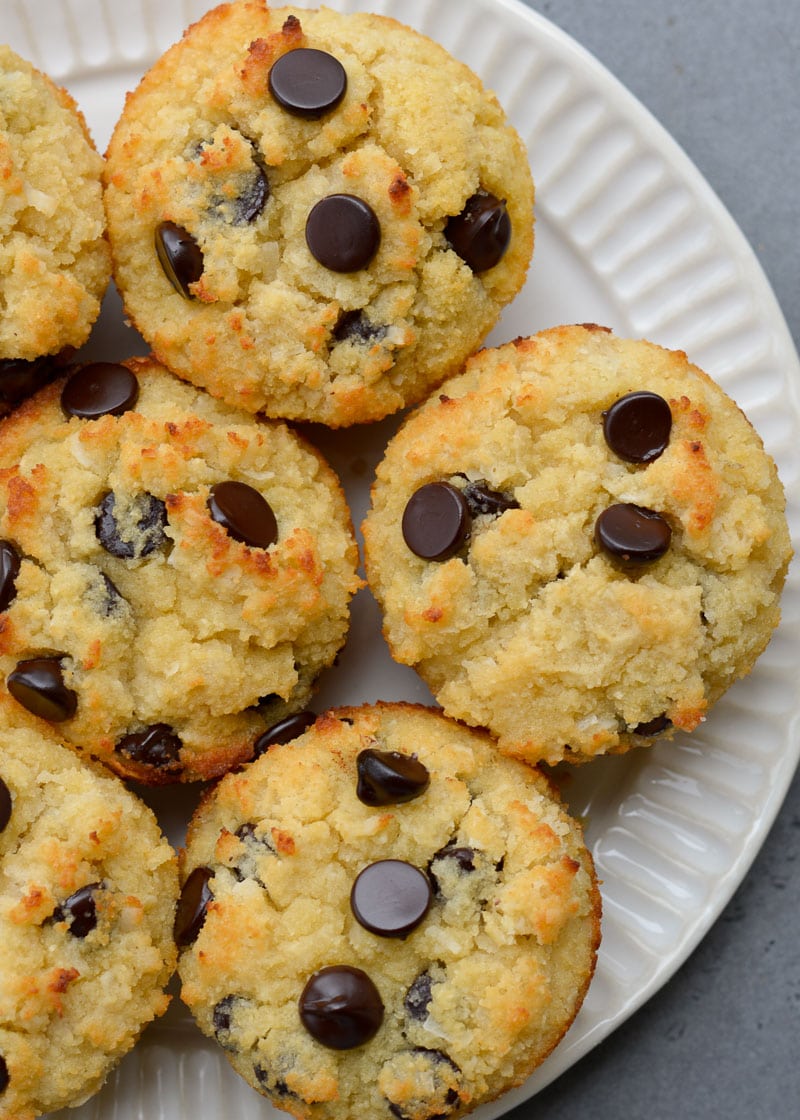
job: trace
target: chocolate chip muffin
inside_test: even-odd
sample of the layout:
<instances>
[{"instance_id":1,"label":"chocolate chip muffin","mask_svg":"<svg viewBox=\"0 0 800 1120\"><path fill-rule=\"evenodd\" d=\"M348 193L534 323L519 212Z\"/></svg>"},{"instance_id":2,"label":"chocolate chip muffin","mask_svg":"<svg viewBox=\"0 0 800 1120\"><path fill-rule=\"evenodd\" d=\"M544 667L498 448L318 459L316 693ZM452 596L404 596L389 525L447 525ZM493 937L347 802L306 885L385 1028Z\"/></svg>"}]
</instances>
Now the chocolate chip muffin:
<instances>
[{"instance_id":1,"label":"chocolate chip muffin","mask_svg":"<svg viewBox=\"0 0 800 1120\"><path fill-rule=\"evenodd\" d=\"M0 971L0 1118L22 1120L83 1101L99 1088L117 1060L131 1048L145 1025L164 1011L170 999L163 992L174 968L176 954L172 934L178 887L177 862L151 811L106 770L84 762L49 736L8 724L8 699L0 705L0 940L4 959Z\"/></svg>"},{"instance_id":2,"label":"chocolate chip muffin","mask_svg":"<svg viewBox=\"0 0 800 1120\"><path fill-rule=\"evenodd\" d=\"M416 666L448 714L493 731L503 750L533 761L583 760L696 728L716 699L751 668L779 620L779 599L791 552L781 483L760 439L733 401L681 352L671 352L646 342L624 340L597 326L560 327L480 354L410 417L388 448L379 470L364 528L368 579L385 612L385 631L396 660Z\"/></svg>"},{"instance_id":3,"label":"chocolate chip muffin","mask_svg":"<svg viewBox=\"0 0 800 1120\"><path fill-rule=\"evenodd\" d=\"M106 205L117 280L129 315L165 366L230 403L273 416L319 421L334 427L376 420L423 396L474 351L523 283L532 248L533 190L525 149L497 103L472 72L432 41L386 17L278 7L256 0L223 5L211 11L161 58L130 97L108 148Z\"/></svg>"},{"instance_id":4,"label":"chocolate chip muffin","mask_svg":"<svg viewBox=\"0 0 800 1120\"><path fill-rule=\"evenodd\" d=\"M106 240L101 179L103 160L94 148L84 120L73 99L6 46L0 45L0 309L0 416L56 374L60 352L82 346L100 310L100 302L110 278L110 255Z\"/></svg>"},{"instance_id":5,"label":"chocolate chip muffin","mask_svg":"<svg viewBox=\"0 0 800 1120\"><path fill-rule=\"evenodd\" d=\"M320 671L332 663L347 633L349 598L359 584L352 528L339 482L319 454L279 422L260 422L177 380L152 359L134 359L124 364L92 363L43 389L0 424L0 682L34 725L57 724L63 737L126 775L151 784L211 777L252 756L255 741L275 722L304 706Z\"/></svg>"},{"instance_id":6,"label":"chocolate chip muffin","mask_svg":"<svg viewBox=\"0 0 800 1120\"><path fill-rule=\"evenodd\" d=\"M593 866L578 825L567 816L543 775L522 763L498 757L487 735L460 725L431 709L399 703L332 710L290 744L275 746L240 774L227 775L203 801L190 825L176 928L183 996L204 1032L218 1040L235 1069L274 1104L298 1117L430 1120L461 1115L523 1081L559 1042L582 1002L593 972L600 928L600 904Z\"/></svg>"}]
</instances>

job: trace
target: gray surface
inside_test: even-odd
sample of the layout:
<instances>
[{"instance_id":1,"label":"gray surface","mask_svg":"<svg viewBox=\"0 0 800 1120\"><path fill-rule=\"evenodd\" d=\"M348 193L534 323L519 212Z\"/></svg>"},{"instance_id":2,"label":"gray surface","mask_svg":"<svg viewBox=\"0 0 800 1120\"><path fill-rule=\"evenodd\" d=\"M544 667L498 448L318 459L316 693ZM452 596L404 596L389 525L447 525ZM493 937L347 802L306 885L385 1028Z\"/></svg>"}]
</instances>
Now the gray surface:
<instances>
[{"instance_id":1,"label":"gray surface","mask_svg":"<svg viewBox=\"0 0 800 1120\"><path fill-rule=\"evenodd\" d=\"M617 1032L535 1098L508 1115L515 1120L564 1120L585 1116L593 1120L699 1118L793 1120L800 1115L800 779L796 776L782 811L744 883L703 942L675 977ZM647 106L693 159L747 236L771 282L796 342L800 346L800 131L796 118L800 99L800 5L794 0L587 0L526 0L528 6L546 16L590 50Z\"/></svg>"}]
</instances>

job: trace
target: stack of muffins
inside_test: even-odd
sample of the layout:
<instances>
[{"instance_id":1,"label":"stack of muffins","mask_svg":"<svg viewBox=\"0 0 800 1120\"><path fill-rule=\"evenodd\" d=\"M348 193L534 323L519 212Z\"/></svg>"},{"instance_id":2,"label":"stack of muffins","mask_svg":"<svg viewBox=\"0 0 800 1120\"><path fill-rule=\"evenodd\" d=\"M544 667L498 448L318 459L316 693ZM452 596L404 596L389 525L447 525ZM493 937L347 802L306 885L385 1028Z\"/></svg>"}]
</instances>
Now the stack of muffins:
<instances>
[{"instance_id":1,"label":"stack of muffins","mask_svg":"<svg viewBox=\"0 0 800 1120\"><path fill-rule=\"evenodd\" d=\"M478 347L524 283L533 247L533 189L526 151L493 95L439 45L385 17L267 7L263 0L241 0L212 10L158 61L127 100L103 163L72 100L10 51L0 48L0 407L0 812L0 1011L0 1118L19 1120L85 1100L168 1001L164 990L178 960L182 999L242 1076L277 1107L303 1118L454 1119L522 1082L559 1042L578 1012L594 971L600 935L600 894L589 850L539 764L580 763L694 729L730 684L749 671L775 628L790 551L782 487L759 438L732 400L684 355L589 324L558 327L487 350ZM312 714L308 706L321 672L333 666L346 638L351 597L362 584L351 517L338 477L294 422L345 428L375 422L413 405L380 462L364 527L366 579L381 607L392 657L418 671L442 708L383 701ZM83 364L73 354L87 338L112 269L127 314L151 348L150 357ZM178 861L152 813L127 785L208 781Z\"/></svg>"}]
</instances>

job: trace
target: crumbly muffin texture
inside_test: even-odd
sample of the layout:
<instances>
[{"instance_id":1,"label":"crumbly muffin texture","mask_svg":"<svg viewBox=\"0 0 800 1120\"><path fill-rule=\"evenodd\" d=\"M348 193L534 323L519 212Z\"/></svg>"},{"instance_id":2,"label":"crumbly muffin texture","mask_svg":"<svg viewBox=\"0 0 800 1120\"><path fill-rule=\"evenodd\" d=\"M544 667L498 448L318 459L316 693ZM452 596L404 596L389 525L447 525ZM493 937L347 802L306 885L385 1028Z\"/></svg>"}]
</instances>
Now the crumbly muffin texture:
<instances>
[{"instance_id":1,"label":"crumbly muffin texture","mask_svg":"<svg viewBox=\"0 0 800 1120\"><path fill-rule=\"evenodd\" d=\"M101 180L103 161L93 145L81 113L68 93L55 85L6 46L0 45L0 309L0 361L15 359L30 361L84 344L99 313L100 303L110 277L110 256L106 239Z\"/></svg>"},{"instance_id":2,"label":"crumbly muffin texture","mask_svg":"<svg viewBox=\"0 0 800 1120\"><path fill-rule=\"evenodd\" d=\"M348 629L350 596L360 583L351 522L338 479L316 451L279 422L260 422L177 380L152 359L133 359L123 365L91 365L39 392L0 425L0 578L2 600L0 660L3 688L19 700L19 716L32 724L55 723L66 740L106 762L118 772L152 784L210 777L252 756L254 741L271 724L305 705L319 672L333 662ZM131 382L133 397L122 411L85 419L64 408L105 408L107 395L120 380ZM273 538L250 540L251 522L272 517ZM233 483L234 495L227 522L224 498Z\"/></svg>"},{"instance_id":3,"label":"crumbly muffin texture","mask_svg":"<svg viewBox=\"0 0 800 1120\"><path fill-rule=\"evenodd\" d=\"M577 326L553 329L479 354L406 421L380 464L364 529L368 580L384 610L386 634L396 660L416 666L448 714L493 731L502 750L536 761L579 761L653 740L654 735L693 730L728 686L750 670L779 620L779 598L791 553L782 486L760 439L735 403L682 353L616 337L604 328ZM419 488L442 481L464 497L464 525L453 555L427 560L411 550L402 530L408 504ZM658 396L672 426L665 447L649 461L630 462L615 452L604 437L605 416L616 402L642 390ZM638 562L606 550L597 536L611 506L658 531L661 551ZM635 439L638 420L634 415L624 438Z\"/></svg>"},{"instance_id":4,"label":"crumbly muffin texture","mask_svg":"<svg viewBox=\"0 0 800 1120\"><path fill-rule=\"evenodd\" d=\"M235 1069L275 1105L299 1117L427 1118L459 1116L525 1079L556 1045L576 1014L592 976L599 937L600 902L591 859L577 823L567 815L543 775L522 763L497 756L487 735L451 721L435 710L398 702L332 710L292 743L275 747L240 773L228 775L201 804L190 827L182 876L197 905L181 927L189 932L179 963L183 996L204 1032L219 1041ZM387 859L401 862L431 884L430 908L406 936L386 936L362 925L350 900L355 880ZM310 999L305 985L324 969L365 973L378 993L379 1013L360 989L355 1011L371 1019L372 1036L343 1046L348 1004ZM399 755L401 768L420 765L427 776L404 801L391 784ZM364 752L378 760L378 799L362 800ZM301 1004L310 1016L321 1014L323 1043L301 1018ZM376 906L379 927L385 899L380 881L365 906ZM205 876L205 897L192 885L199 875Z\"/></svg>"},{"instance_id":5,"label":"crumbly muffin texture","mask_svg":"<svg viewBox=\"0 0 800 1120\"><path fill-rule=\"evenodd\" d=\"M117 1060L132 1047L144 1025L163 1012L170 1000L163 990L174 969L176 955L172 931L178 888L177 861L149 809L108 772L81 761L74 752L31 730L10 726L4 717L0 741L0 942L4 952L0 973L0 1118L20 1120L81 1102L98 1089Z\"/></svg>"},{"instance_id":6,"label":"crumbly muffin texture","mask_svg":"<svg viewBox=\"0 0 800 1120\"><path fill-rule=\"evenodd\" d=\"M471 71L434 42L384 16L239 3L214 8L161 58L130 97L108 148L106 205L117 280L127 311L165 366L231 403L274 416L313 420L336 426L378 419L415 400L459 366L480 343L524 281L533 243L533 189L525 148L498 103ZM379 226L379 244L371 259L332 266L307 235L307 220L316 203L342 194L367 204ZM271 92L272 65L297 49L324 52L343 68L347 86L338 104L311 118L286 109ZM451 245L460 239L445 227L477 198L478 209L460 229L461 240L500 237L510 220L510 241L498 262L481 259L472 266ZM181 231L185 243L170 255L179 283L170 282L154 245L165 222ZM334 212L316 236L330 250L339 216ZM352 236L357 245L364 231L359 225ZM482 213L487 196L497 205Z\"/></svg>"}]
</instances>

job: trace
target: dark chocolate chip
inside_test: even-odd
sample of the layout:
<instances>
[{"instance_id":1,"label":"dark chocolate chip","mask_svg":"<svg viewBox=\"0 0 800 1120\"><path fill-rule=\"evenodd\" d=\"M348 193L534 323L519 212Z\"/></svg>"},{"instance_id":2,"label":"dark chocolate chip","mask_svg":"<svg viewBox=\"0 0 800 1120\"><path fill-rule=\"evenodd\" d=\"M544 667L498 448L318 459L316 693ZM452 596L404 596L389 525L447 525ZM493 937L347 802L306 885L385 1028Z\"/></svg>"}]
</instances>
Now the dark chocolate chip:
<instances>
[{"instance_id":1,"label":"dark chocolate chip","mask_svg":"<svg viewBox=\"0 0 800 1120\"><path fill-rule=\"evenodd\" d=\"M16 581L21 565L21 558L15 546L9 540L0 540L0 611L5 611L16 596Z\"/></svg>"},{"instance_id":2,"label":"dark chocolate chip","mask_svg":"<svg viewBox=\"0 0 800 1120\"><path fill-rule=\"evenodd\" d=\"M282 107L294 115L309 119L318 119L335 108L343 99L347 86L347 74L341 63L333 56L326 52L310 48L297 48L286 53L276 60L269 72L268 83L271 94Z\"/></svg>"},{"instance_id":3,"label":"dark chocolate chip","mask_svg":"<svg viewBox=\"0 0 800 1120\"><path fill-rule=\"evenodd\" d=\"M68 415L87 420L95 419L108 414L118 416L134 407L138 398L139 386L137 378L126 366L117 363L97 362L83 366L70 376L62 388L61 397L62 410Z\"/></svg>"},{"instance_id":4,"label":"dark chocolate chip","mask_svg":"<svg viewBox=\"0 0 800 1120\"><path fill-rule=\"evenodd\" d=\"M429 771L419 760L412 756L393 751L382 751L372 748L367 748L358 753L356 763L358 776L356 794L361 802L370 806L378 806L405 803L422 795L430 784Z\"/></svg>"},{"instance_id":5,"label":"dark chocolate chip","mask_svg":"<svg viewBox=\"0 0 800 1120\"><path fill-rule=\"evenodd\" d=\"M117 519L117 498L113 492L108 492L101 501L95 520L95 531L98 541L107 552L120 559L139 559L151 554L164 546L168 539L164 531L168 521L166 506L162 500L149 493L137 494L132 500L130 514L135 526L133 539L125 539L121 535Z\"/></svg>"},{"instance_id":6,"label":"dark chocolate chip","mask_svg":"<svg viewBox=\"0 0 800 1120\"><path fill-rule=\"evenodd\" d=\"M471 519L466 499L460 490L446 482L432 482L424 485L417 489L406 505L402 520L402 534L409 549L422 559L444 561L457 554L469 537L471 529Z\"/></svg>"},{"instance_id":7,"label":"dark chocolate chip","mask_svg":"<svg viewBox=\"0 0 800 1120\"><path fill-rule=\"evenodd\" d=\"M427 1016L428 1008L432 998L432 976L426 971L419 974L412 983L408 990L404 999L404 1007L410 1019L423 1023Z\"/></svg>"},{"instance_id":8,"label":"dark chocolate chip","mask_svg":"<svg viewBox=\"0 0 800 1120\"><path fill-rule=\"evenodd\" d=\"M52 917L52 922L67 922L70 934L75 937L81 939L85 938L97 926L96 894L103 889L103 883L95 882L79 888L54 910Z\"/></svg>"},{"instance_id":9,"label":"dark chocolate chip","mask_svg":"<svg viewBox=\"0 0 800 1120\"><path fill-rule=\"evenodd\" d=\"M665 554L669 547L671 539L671 529L669 523L658 512L628 503L619 503L609 507L600 514L595 524L595 538L598 545L613 558L629 563L643 563L655 561Z\"/></svg>"},{"instance_id":10,"label":"dark chocolate chip","mask_svg":"<svg viewBox=\"0 0 800 1120\"><path fill-rule=\"evenodd\" d=\"M370 864L361 871L354 882L350 896L351 909L358 922L365 928L378 936L404 939L422 922L428 911L432 900L431 884L426 874L411 864L401 860L385 859Z\"/></svg>"},{"instance_id":11,"label":"dark chocolate chip","mask_svg":"<svg viewBox=\"0 0 800 1120\"><path fill-rule=\"evenodd\" d=\"M74 716L77 709L77 694L64 683L61 665L61 655L21 660L7 678L8 690L18 703L34 714L50 722L62 722Z\"/></svg>"},{"instance_id":12,"label":"dark chocolate chip","mask_svg":"<svg viewBox=\"0 0 800 1120\"><path fill-rule=\"evenodd\" d=\"M449 219L444 230L445 238L453 249L475 273L480 273L497 265L507 250L511 235L511 222L504 201L489 193L481 190L467 200L462 213Z\"/></svg>"},{"instance_id":13,"label":"dark chocolate chip","mask_svg":"<svg viewBox=\"0 0 800 1120\"><path fill-rule=\"evenodd\" d=\"M212 1024L216 1039L225 1050L233 1050L236 1048L231 1044L230 1033L237 1009L246 1005L249 1001L242 996L234 995L228 995L222 999L214 1006L212 1014Z\"/></svg>"},{"instance_id":14,"label":"dark chocolate chip","mask_svg":"<svg viewBox=\"0 0 800 1120\"><path fill-rule=\"evenodd\" d=\"M258 860L266 854L275 855L276 849L268 832L257 836L255 823L247 822L239 827L234 834L242 843L244 850L229 867L239 882L249 879L253 879L265 886L258 875Z\"/></svg>"},{"instance_id":15,"label":"dark chocolate chip","mask_svg":"<svg viewBox=\"0 0 800 1120\"><path fill-rule=\"evenodd\" d=\"M278 535L277 522L273 511L261 493L246 483L230 480L212 485L207 505L213 519L224 527L232 538L250 547L267 549L277 541Z\"/></svg>"},{"instance_id":16,"label":"dark chocolate chip","mask_svg":"<svg viewBox=\"0 0 800 1120\"><path fill-rule=\"evenodd\" d=\"M183 886L177 907L174 925L174 939L179 949L183 949L194 943L198 936L206 919L207 907L214 897L209 885L214 873L207 867L200 866L196 868L190 873Z\"/></svg>"},{"instance_id":17,"label":"dark chocolate chip","mask_svg":"<svg viewBox=\"0 0 800 1120\"><path fill-rule=\"evenodd\" d=\"M285 1080L279 1077L273 1079L268 1067L260 1063L254 1065L254 1073L262 1089L269 1094L280 1098L291 1097L297 1100L303 1099L297 1094L290 1090Z\"/></svg>"},{"instance_id":18,"label":"dark chocolate chip","mask_svg":"<svg viewBox=\"0 0 800 1120\"><path fill-rule=\"evenodd\" d=\"M203 273L204 265L203 253L195 240L187 230L171 221L164 221L157 226L154 237L156 253L167 278L179 294L188 299L193 298L189 286L200 279Z\"/></svg>"},{"instance_id":19,"label":"dark chocolate chip","mask_svg":"<svg viewBox=\"0 0 800 1120\"><path fill-rule=\"evenodd\" d=\"M648 721L637 724L632 730L634 734L649 737L657 735L670 728L672 725L671 721L666 714L662 714Z\"/></svg>"},{"instance_id":20,"label":"dark chocolate chip","mask_svg":"<svg viewBox=\"0 0 800 1120\"><path fill-rule=\"evenodd\" d=\"M0 1095L4 1092L8 1086L10 1078L6 1061L4 1057L0 1054Z\"/></svg>"},{"instance_id":21,"label":"dark chocolate chip","mask_svg":"<svg viewBox=\"0 0 800 1120\"><path fill-rule=\"evenodd\" d=\"M0 833L4 831L9 822L12 811L12 798L9 788L3 779L0 777Z\"/></svg>"},{"instance_id":22,"label":"dark chocolate chip","mask_svg":"<svg viewBox=\"0 0 800 1120\"><path fill-rule=\"evenodd\" d=\"M247 175L246 184L235 199L233 221L234 225L244 225L252 223L260 216L270 196L270 185L268 177L264 168L257 164L252 172Z\"/></svg>"},{"instance_id":23,"label":"dark chocolate chip","mask_svg":"<svg viewBox=\"0 0 800 1120\"><path fill-rule=\"evenodd\" d=\"M362 310L357 310L342 313L333 331L333 338L338 342L348 341L359 344L370 344L381 340L387 335L387 326L380 324L374 324L367 318Z\"/></svg>"},{"instance_id":24,"label":"dark chocolate chip","mask_svg":"<svg viewBox=\"0 0 800 1120\"><path fill-rule=\"evenodd\" d=\"M119 615L126 601L112 580L105 573L99 572L103 585L102 606L105 617L111 617Z\"/></svg>"},{"instance_id":25,"label":"dark chocolate chip","mask_svg":"<svg viewBox=\"0 0 800 1120\"><path fill-rule=\"evenodd\" d=\"M634 391L620 398L603 414L603 430L605 439L610 449L623 460L634 463L648 463L659 457L668 446L672 423L672 415L668 402L658 394L648 391Z\"/></svg>"},{"instance_id":26,"label":"dark chocolate chip","mask_svg":"<svg viewBox=\"0 0 800 1120\"><path fill-rule=\"evenodd\" d=\"M468 846L458 845L456 841L451 841L435 853L429 862L428 873L435 890L439 893L440 887L433 869L434 863L440 860L454 860L460 872L467 874L475 871L475 850Z\"/></svg>"},{"instance_id":27,"label":"dark chocolate chip","mask_svg":"<svg viewBox=\"0 0 800 1120\"><path fill-rule=\"evenodd\" d=\"M253 754L254 758L261 756L271 747L275 745L288 743L302 734L311 727L317 718L315 713L306 710L291 715L275 723L258 737L254 743Z\"/></svg>"},{"instance_id":28,"label":"dark chocolate chip","mask_svg":"<svg viewBox=\"0 0 800 1120\"><path fill-rule=\"evenodd\" d=\"M482 515L498 516L509 510L521 508L519 502L511 495L492 489L484 479L473 481L468 481L463 490L471 516L475 517Z\"/></svg>"},{"instance_id":29,"label":"dark chocolate chip","mask_svg":"<svg viewBox=\"0 0 800 1120\"><path fill-rule=\"evenodd\" d=\"M414 1055L423 1055L429 1065L432 1083L427 1089L424 1102L406 1102L406 1110L394 1102L388 1101L388 1110L399 1120L413 1120L413 1116L418 1116L424 1104L426 1120L445 1120L452 1113L459 1102L459 1092L452 1083L461 1079L461 1069L450 1057L441 1050L423 1047L415 1047L409 1052ZM428 1110L437 1105L439 1110L433 1113ZM447 1071L443 1071L443 1066L447 1066Z\"/></svg>"},{"instance_id":30,"label":"dark chocolate chip","mask_svg":"<svg viewBox=\"0 0 800 1120\"><path fill-rule=\"evenodd\" d=\"M51 355L32 360L16 359L0 359L0 402L13 407L32 395L55 377L59 369L55 360Z\"/></svg>"},{"instance_id":31,"label":"dark chocolate chip","mask_svg":"<svg viewBox=\"0 0 800 1120\"><path fill-rule=\"evenodd\" d=\"M325 267L335 272L348 273L362 269L368 265L375 255L380 245L381 233L379 221L369 204L355 196L344 193L330 195L317 202L308 215L305 232L307 245L314 258Z\"/></svg>"},{"instance_id":32,"label":"dark chocolate chip","mask_svg":"<svg viewBox=\"0 0 800 1120\"><path fill-rule=\"evenodd\" d=\"M141 730L127 734L116 743L114 748L115 752L123 754L132 761L156 769L175 768L180 762L181 740L170 725L163 723L155 723Z\"/></svg>"},{"instance_id":33,"label":"dark chocolate chip","mask_svg":"<svg viewBox=\"0 0 800 1120\"><path fill-rule=\"evenodd\" d=\"M299 1001L300 1018L305 1028L314 1039L327 1047L337 1050L349 1050L366 1043L378 1032L383 1020L384 1006L377 988L367 974L359 968L346 965L336 965L323 968L313 974L305 985Z\"/></svg>"}]
</instances>

